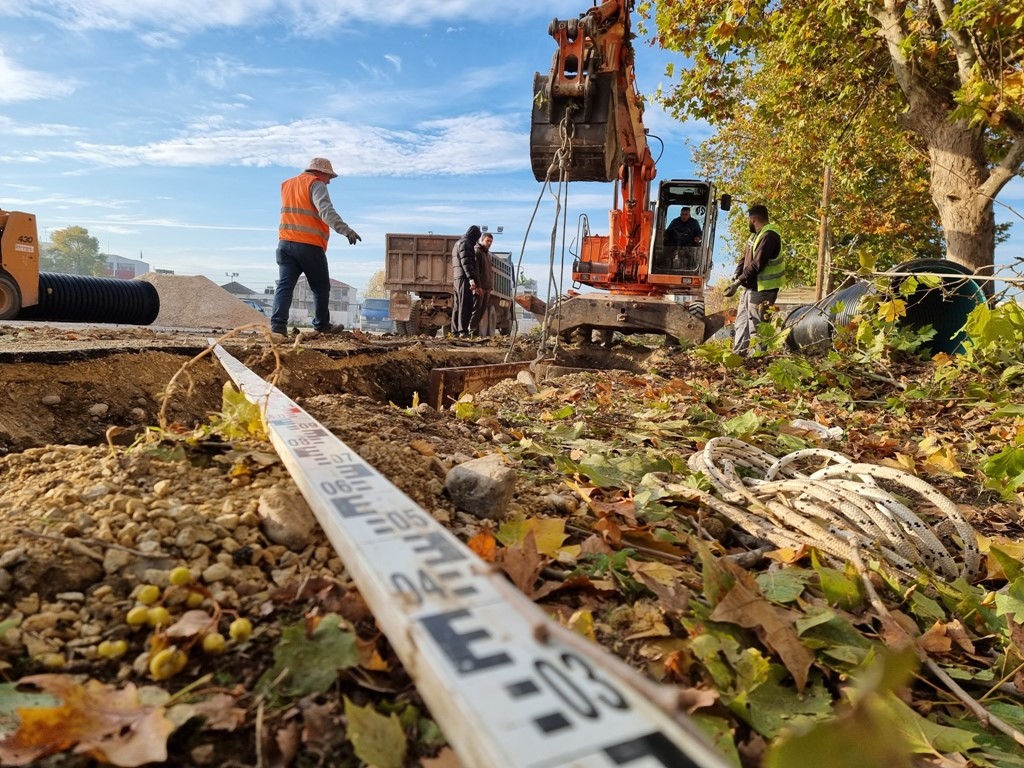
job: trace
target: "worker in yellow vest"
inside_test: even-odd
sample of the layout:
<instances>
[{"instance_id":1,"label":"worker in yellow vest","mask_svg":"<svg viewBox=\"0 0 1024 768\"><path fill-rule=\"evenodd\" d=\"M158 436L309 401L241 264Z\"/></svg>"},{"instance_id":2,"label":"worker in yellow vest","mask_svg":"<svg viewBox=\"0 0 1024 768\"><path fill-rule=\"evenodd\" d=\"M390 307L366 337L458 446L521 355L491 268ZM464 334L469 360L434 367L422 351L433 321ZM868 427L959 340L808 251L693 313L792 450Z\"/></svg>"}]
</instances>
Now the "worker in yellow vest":
<instances>
[{"instance_id":1,"label":"worker in yellow vest","mask_svg":"<svg viewBox=\"0 0 1024 768\"><path fill-rule=\"evenodd\" d=\"M289 312L295 286L300 275L305 274L314 299L313 329L318 334L342 329L331 325L328 305L331 287L326 252L331 228L345 237L352 246L361 240L360 236L347 225L335 209L326 186L337 176L329 159L316 157L312 159L304 172L282 183L279 240L276 256L279 272L271 318L271 333L286 335Z\"/></svg>"},{"instance_id":2,"label":"worker in yellow vest","mask_svg":"<svg viewBox=\"0 0 1024 768\"><path fill-rule=\"evenodd\" d=\"M770 223L767 207L759 204L749 207L748 220L751 236L747 244L742 262L738 264L732 283L725 291L725 296L733 296L741 286L745 289L740 301L735 323L733 351L739 354L748 354L751 338L756 334L757 326L765 320L767 308L775 303L780 289L785 283L785 264L782 248L781 234L776 226Z\"/></svg>"}]
</instances>

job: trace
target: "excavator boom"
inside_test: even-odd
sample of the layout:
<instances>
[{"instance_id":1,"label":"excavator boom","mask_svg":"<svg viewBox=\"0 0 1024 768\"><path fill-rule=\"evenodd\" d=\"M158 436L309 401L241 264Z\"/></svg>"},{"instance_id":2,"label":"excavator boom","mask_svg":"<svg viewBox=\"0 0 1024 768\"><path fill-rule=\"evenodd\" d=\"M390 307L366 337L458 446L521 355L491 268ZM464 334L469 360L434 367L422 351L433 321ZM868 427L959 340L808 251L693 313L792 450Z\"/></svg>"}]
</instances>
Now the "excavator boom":
<instances>
[{"instance_id":1,"label":"excavator boom","mask_svg":"<svg viewBox=\"0 0 1024 768\"><path fill-rule=\"evenodd\" d=\"M675 335L679 324L662 318L675 312L648 303L646 299L665 299L672 294L688 297L691 313L703 319L703 287L710 270L714 227L719 202L710 183L689 180L662 182L656 204L651 197L651 185L657 174L643 120L644 103L636 83L630 17L636 0L604 0L575 19L552 21L547 30L557 44L549 73L535 75L531 131L531 164L537 181L581 181L616 182L616 205L609 213L609 235L584 234L573 268L573 281L631 299L634 314L642 308L646 319L636 327L664 326L665 332ZM684 206L699 228L713 236L679 242L666 236L670 214L678 214ZM606 313L580 312L579 317L601 317L600 326L607 327L609 315L615 328L624 328L629 312L613 309ZM728 196L722 196L721 208L728 211ZM572 312L566 307L563 318Z\"/></svg>"}]
</instances>

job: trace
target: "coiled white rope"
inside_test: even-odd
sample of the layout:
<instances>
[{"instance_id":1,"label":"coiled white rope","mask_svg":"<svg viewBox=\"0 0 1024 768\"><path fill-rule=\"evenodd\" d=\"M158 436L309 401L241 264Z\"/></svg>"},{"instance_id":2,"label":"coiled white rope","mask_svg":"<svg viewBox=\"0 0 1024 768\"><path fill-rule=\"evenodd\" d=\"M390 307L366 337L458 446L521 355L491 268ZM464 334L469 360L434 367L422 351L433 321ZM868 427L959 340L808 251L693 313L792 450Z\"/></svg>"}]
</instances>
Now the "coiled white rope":
<instances>
[{"instance_id":1,"label":"coiled white rope","mask_svg":"<svg viewBox=\"0 0 1024 768\"><path fill-rule=\"evenodd\" d=\"M832 557L850 563L852 539L862 551L871 551L899 572L914 576L922 568L950 579L962 577L972 581L980 575L981 561L977 534L952 501L917 476L889 467L855 462L835 451L816 448L802 450L777 458L748 443L727 436L710 439L702 451L692 454L688 462L691 469L705 474L722 499L706 493L701 501L747 532L782 548L814 547ZM943 520L933 528L898 498L878 484L880 480L913 493L936 508ZM819 467L807 474L794 467L816 461Z\"/></svg>"}]
</instances>

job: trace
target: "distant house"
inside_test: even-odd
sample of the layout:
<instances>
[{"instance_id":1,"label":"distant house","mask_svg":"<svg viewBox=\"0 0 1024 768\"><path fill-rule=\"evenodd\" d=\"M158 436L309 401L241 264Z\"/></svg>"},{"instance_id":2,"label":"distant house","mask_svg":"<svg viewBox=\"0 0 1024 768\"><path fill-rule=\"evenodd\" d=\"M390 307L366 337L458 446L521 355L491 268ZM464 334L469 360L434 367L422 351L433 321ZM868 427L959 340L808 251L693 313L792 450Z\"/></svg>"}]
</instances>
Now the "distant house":
<instances>
[{"instance_id":1,"label":"distant house","mask_svg":"<svg viewBox=\"0 0 1024 768\"><path fill-rule=\"evenodd\" d=\"M359 327L359 307L357 299L357 289L341 281L330 279L331 289L328 307L332 324L341 324L348 328ZM295 288L290 311L290 321L302 325L310 324L314 315L313 297L305 277L301 276Z\"/></svg>"},{"instance_id":2,"label":"distant house","mask_svg":"<svg viewBox=\"0 0 1024 768\"><path fill-rule=\"evenodd\" d=\"M142 261L113 255L105 255L106 259L106 276L111 277L125 279L133 279L151 271L150 264Z\"/></svg>"},{"instance_id":3,"label":"distant house","mask_svg":"<svg viewBox=\"0 0 1024 768\"><path fill-rule=\"evenodd\" d=\"M233 281L226 284L219 286L224 290L236 296L241 300L253 307L259 309L269 316L272 308L272 296L268 296L263 292L257 292L238 282Z\"/></svg>"}]
</instances>

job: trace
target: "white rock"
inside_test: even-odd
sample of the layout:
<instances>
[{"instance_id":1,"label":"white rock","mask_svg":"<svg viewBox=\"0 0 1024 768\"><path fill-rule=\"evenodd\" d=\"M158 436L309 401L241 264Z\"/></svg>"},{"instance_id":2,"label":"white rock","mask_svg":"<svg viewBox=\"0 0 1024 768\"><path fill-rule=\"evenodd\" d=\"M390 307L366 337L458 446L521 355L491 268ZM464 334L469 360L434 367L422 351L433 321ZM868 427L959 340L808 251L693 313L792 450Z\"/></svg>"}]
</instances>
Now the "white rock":
<instances>
[{"instance_id":1,"label":"white rock","mask_svg":"<svg viewBox=\"0 0 1024 768\"><path fill-rule=\"evenodd\" d=\"M532 374L528 371L520 371L516 378L518 383L523 386L529 394L535 394L538 392L538 388Z\"/></svg>"},{"instance_id":2,"label":"white rock","mask_svg":"<svg viewBox=\"0 0 1024 768\"><path fill-rule=\"evenodd\" d=\"M55 394L51 394L45 396L41 398L41 403L46 406L52 406L60 404L61 400L60 396Z\"/></svg>"},{"instance_id":3,"label":"white rock","mask_svg":"<svg viewBox=\"0 0 1024 768\"><path fill-rule=\"evenodd\" d=\"M258 513L262 519L261 528L270 541L300 552L312 541L312 534L317 524L315 518L301 495L274 488L262 492L259 498Z\"/></svg>"},{"instance_id":4,"label":"white rock","mask_svg":"<svg viewBox=\"0 0 1024 768\"><path fill-rule=\"evenodd\" d=\"M101 417L106 415L109 410L109 406L104 403L96 403L87 410L90 415Z\"/></svg>"},{"instance_id":5,"label":"white rock","mask_svg":"<svg viewBox=\"0 0 1024 768\"><path fill-rule=\"evenodd\" d=\"M509 505L514 493L516 477L514 471L505 465L503 457L499 454L491 454L480 458L469 460L454 467L448 472L445 483L446 490L456 507L477 517L498 520L504 519L507 515Z\"/></svg>"},{"instance_id":6,"label":"white rock","mask_svg":"<svg viewBox=\"0 0 1024 768\"><path fill-rule=\"evenodd\" d=\"M156 482L153 487L153 493L158 497L164 497L169 494L171 487L171 481L167 479L163 479Z\"/></svg>"},{"instance_id":7,"label":"white rock","mask_svg":"<svg viewBox=\"0 0 1024 768\"><path fill-rule=\"evenodd\" d=\"M103 567L106 574L111 575L119 571L128 565L133 561L134 557L131 553L122 550L114 549L107 549L104 554Z\"/></svg>"},{"instance_id":8,"label":"white rock","mask_svg":"<svg viewBox=\"0 0 1024 768\"><path fill-rule=\"evenodd\" d=\"M203 581L209 584L220 581L224 581L230 577L233 571L232 567L220 562L217 562L212 564L203 571L202 575Z\"/></svg>"},{"instance_id":9,"label":"white rock","mask_svg":"<svg viewBox=\"0 0 1024 768\"><path fill-rule=\"evenodd\" d=\"M26 551L24 547L15 547L3 553L0 557L0 569L7 568L8 566L16 564L24 558Z\"/></svg>"}]
</instances>

